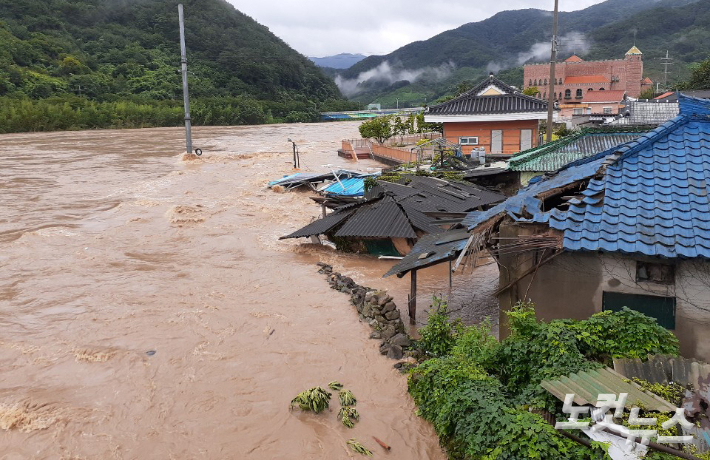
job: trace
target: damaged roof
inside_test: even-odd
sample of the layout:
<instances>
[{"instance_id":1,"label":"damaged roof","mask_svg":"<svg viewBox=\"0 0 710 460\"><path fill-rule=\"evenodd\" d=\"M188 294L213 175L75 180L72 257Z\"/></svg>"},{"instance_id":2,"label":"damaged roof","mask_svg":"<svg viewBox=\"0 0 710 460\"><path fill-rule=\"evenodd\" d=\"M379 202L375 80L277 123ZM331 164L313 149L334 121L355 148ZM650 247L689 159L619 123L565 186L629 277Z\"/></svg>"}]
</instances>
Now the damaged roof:
<instances>
[{"instance_id":1,"label":"damaged roof","mask_svg":"<svg viewBox=\"0 0 710 460\"><path fill-rule=\"evenodd\" d=\"M421 238L407 256L383 276L386 277L396 274L401 277L408 272L414 269L419 269L440 263L447 260L451 260L455 258L457 254L464 250L471 235L466 229L458 229L449 231L444 234L432 234Z\"/></svg>"},{"instance_id":2,"label":"damaged roof","mask_svg":"<svg viewBox=\"0 0 710 460\"><path fill-rule=\"evenodd\" d=\"M581 199L572 200L568 211L553 210L549 226L564 232L564 248L571 251L601 251L673 258L710 258L710 126L710 101L680 96L681 115L616 152L614 161L606 167L604 176L591 180Z\"/></svg>"},{"instance_id":3,"label":"damaged roof","mask_svg":"<svg viewBox=\"0 0 710 460\"><path fill-rule=\"evenodd\" d=\"M432 177L422 176L412 176L410 182L406 185L381 181L370 192L376 194L384 192L389 193L397 197L397 201L407 204L421 212L469 212L491 204L500 202L506 198L503 194L473 184L454 181L449 181Z\"/></svg>"},{"instance_id":4,"label":"damaged roof","mask_svg":"<svg viewBox=\"0 0 710 460\"><path fill-rule=\"evenodd\" d=\"M427 177L413 176L409 185L403 185L381 181L367 193L365 201L338 208L332 214L280 239L305 237L333 233L337 237L370 238L418 238L417 231L429 234L443 232L436 218L427 216L424 212L438 212L461 213L502 201L506 196L477 186Z\"/></svg>"},{"instance_id":5,"label":"damaged roof","mask_svg":"<svg viewBox=\"0 0 710 460\"><path fill-rule=\"evenodd\" d=\"M502 114L528 112L543 112L547 110L547 102L525 95L491 75L489 77L467 92L451 100L429 108L426 115L470 115L493 114ZM483 94L489 86L498 89L502 94L488 95Z\"/></svg>"},{"instance_id":6,"label":"damaged roof","mask_svg":"<svg viewBox=\"0 0 710 460\"><path fill-rule=\"evenodd\" d=\"M517 154L509 160L509 167L510 171L550 172L555 171L572 162L595 155L634 140L651 130L651 128L631 130L617 127L614 131L594 129L585 130L562 139Z\"/></svg>"}]
</instances>

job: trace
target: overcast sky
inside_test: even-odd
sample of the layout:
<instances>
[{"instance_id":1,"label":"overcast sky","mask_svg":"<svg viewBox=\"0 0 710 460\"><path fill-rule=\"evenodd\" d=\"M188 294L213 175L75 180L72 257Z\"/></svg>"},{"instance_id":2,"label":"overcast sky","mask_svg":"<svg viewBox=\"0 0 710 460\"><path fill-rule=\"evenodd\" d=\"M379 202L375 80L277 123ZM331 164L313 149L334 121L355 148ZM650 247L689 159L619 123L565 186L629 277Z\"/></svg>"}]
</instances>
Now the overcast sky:
<instances>
[{"instance_id":1,"label":"overcast sky","mask_svg":"<svg viewBox=\"0 0 710 460\"><path fill-rule=\"evenodd\" d=\"M298 51L308 56L320 57L342 53L385 54L414 41L427 39L437 34L470 22L477 22L504 10L535 8L553 10L554 0L500 0L496 1L452 0L439 1L421 0L227 0L238 9L264 25ZM579 10L604 0L560 0L560 8L565 11Z\"/></svg>"}]
</instances>

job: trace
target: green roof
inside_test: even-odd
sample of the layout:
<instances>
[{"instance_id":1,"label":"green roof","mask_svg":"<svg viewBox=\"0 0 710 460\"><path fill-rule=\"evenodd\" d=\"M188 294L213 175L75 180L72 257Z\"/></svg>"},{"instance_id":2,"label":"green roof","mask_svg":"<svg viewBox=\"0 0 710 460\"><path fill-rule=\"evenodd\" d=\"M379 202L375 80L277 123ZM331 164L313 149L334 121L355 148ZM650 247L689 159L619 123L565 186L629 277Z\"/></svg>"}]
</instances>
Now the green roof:
<instances>
[{"instance_id":1,"label":"green roof","mask_svg":"<svg viewBox=\"0 0 710 460\"><path fill-rule=\"evenodd\" d=\"M520 172L553 172L572 162L593 156L597 154L634 140L650 130L646 128L630 130L617 127L614 131L594 129L585 130L541 146L518 153L509 160L509 170Z\"/></svg>"}]
</instances>

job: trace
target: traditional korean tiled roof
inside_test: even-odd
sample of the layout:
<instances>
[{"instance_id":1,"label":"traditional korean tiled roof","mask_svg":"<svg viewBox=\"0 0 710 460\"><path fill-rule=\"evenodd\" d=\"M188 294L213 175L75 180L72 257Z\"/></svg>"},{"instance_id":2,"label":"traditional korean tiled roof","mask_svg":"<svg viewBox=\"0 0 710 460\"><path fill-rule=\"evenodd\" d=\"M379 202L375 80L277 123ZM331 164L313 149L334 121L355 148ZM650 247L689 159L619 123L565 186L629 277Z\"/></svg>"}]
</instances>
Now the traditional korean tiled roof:
<instances>
[{"instance_id":1,"label":"traditional korean tiled roof","mask_svg":"<svg viewBox=\"0 0 710 460\"><path fill-rule=\"evenodd\" d=\"M572 162L595 155L634 140L650 130L631 130L620 128L614 131L586 130L554 142L516 154L509 162L509 171L549 172L555 171Z\"/></svg>"},{"instance_id":2,"label":"traditional korean tiled roof","mask_svg":"<svg viewBox=\"0 0 710 460\"><path fill-rule=\"evenodd\" d=\"M710 101L680 96L681 115L619 150L614 161L607 166L603 176L591 180L581 199L572 201L568 211L553 210L549 226L564 232L564 248L573 251L601 251L671 258L710 258L710 105Z\"/></svg>"},{"instance_id":3,"label":"traditional korean tiled roof","mask_svg":"<svg viewBox=\"0 0 710 460\"><path fill-rule=\"evenodd\" d=\"M582 101L584 103L603 103L601 102L618 103L623 101L626 95L626 92L622 90L615 90L611 91L588 91L586 92Z\"/></svg>"},{"instance_id":4,"label":"traditional korean tiled roof","mask_svg":"<svg viewBox=\"0 0 710 460\"><path fill-rule=\"evenodd\" d=\"M599 75L591 75L587 76L574 76L566 77L563 84L590 84L609 83L609 78Z\"/></svg>"},{"instance_id":5,"label":"traditional korean tiled roof","mask_svg":"<svg viewBox=\"0 0 710 460\"><path fill-rule=\"evenodd\" d=\"M522 113L531 112L543 112L547 110L547 102L525 95L491 75L474 88L458 97L446 102L429 108L427 114L432 115L479 115ZM490 86L497 88L503 94L497 95L478 95Z\"/></svg>"}]
</instances>

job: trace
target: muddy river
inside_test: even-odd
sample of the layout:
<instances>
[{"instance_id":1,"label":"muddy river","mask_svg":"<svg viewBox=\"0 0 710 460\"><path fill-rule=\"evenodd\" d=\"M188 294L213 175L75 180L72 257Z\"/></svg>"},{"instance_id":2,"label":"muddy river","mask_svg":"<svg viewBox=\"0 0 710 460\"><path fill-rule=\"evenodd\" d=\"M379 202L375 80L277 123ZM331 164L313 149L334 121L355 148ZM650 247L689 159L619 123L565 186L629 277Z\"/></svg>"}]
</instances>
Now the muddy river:
<instances>
[{"instance_id":1,"label":"muddy river","mask_svg":"<svg viewBox=\"0 0 710 460\"><path fill-rule=\"evenodd\" d=\"M394 262L334 252L326 247L278 238L312 221L321 211L303 192L276 193L265 188L267 181L292 173L289 136L300 145L303 172L345 167L368 171L382 166L374 161L351 162L335 155L341 138L357 137L357 123L195 129L195 144L205 151L198 161L182 161L182 130L162 129L5 135L0 137L0 459L148 459L355 459L344 442L354 436L380 457L403 459L445 459L432 427L417 416L406 389L406 378L392 367L394 362L378 354L378 341L368 340L369 326L360 322L346 295L331 290L314 263L323 260L366 286L388 289L401 309L405 310L409 279L381 278ZM289 402L299 391L338 379L357 396L361 420L352 431L339 424L334 413L315 415L288 411ZM493 289L496 269L490 266L454 278L452 295L465 319L475 321L496 309L466 306ZM445 267L420 272L420 298L450 291ZM390 454L384 453L371 437L377 436L392 446ZM429 305L421 299L420 311Z\"/></svg>"}]
</instances>

